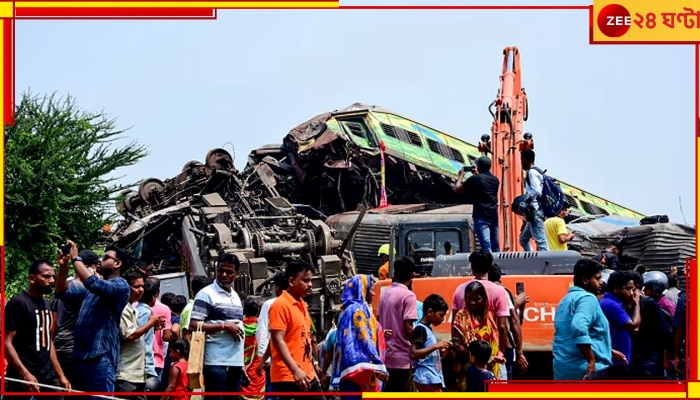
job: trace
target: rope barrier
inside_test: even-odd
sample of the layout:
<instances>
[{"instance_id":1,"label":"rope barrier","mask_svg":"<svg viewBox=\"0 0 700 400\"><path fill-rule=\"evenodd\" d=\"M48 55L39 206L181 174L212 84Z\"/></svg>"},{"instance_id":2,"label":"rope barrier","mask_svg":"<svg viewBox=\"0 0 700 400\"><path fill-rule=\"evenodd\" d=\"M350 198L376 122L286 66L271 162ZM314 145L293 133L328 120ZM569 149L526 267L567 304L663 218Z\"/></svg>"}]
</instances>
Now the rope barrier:
<instances>
[{"instance_id":1,"label":"rope barrier","mask_svg":"<svg viewBox=\"0 0 700 400\"><path fill-rule=\"evenodd\" d=\"M35 385L41 387L55 390L59 392L85 393L87 392L72 389L68 390L62 387L39 383L33 383L28 381L6 377L5 376L5 380L17 383ZM112 396L96 395L89 395L95 397L112 400L128 400L126 399ZM42 399L39 396L38 399Z\"/></svg>"}]
</instances>

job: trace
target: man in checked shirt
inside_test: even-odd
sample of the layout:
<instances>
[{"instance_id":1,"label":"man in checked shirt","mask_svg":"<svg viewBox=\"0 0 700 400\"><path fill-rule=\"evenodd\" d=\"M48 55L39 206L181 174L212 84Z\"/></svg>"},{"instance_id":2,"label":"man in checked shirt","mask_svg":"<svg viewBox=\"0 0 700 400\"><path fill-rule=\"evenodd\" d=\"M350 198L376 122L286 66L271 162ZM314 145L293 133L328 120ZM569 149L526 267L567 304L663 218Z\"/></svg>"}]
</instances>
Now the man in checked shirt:
<instances>
[{"instance_id":1,"label":"man in checked shirt","mask_svg":"<svg viewBox=\"0 0 700 400\"><path fill-rule=\"evenodd\" d=\"M69 241L71 248L69 257L74 266L76 276L83 282L83 287L72 287L67 290L68 262L66 257L61 259L58 277L56 284L56 298L69 302L83 300L75 327L73 358L75 363L73 389L90 392L115 392L116 371L119 363L120 346L119 329L121 315L130 297L130 286L121 275L121 268L126 265L127 257L124 251L113 247L107 249L96 271L88 268L79 256L76 244Z\"/></svg>"}]
</instances>

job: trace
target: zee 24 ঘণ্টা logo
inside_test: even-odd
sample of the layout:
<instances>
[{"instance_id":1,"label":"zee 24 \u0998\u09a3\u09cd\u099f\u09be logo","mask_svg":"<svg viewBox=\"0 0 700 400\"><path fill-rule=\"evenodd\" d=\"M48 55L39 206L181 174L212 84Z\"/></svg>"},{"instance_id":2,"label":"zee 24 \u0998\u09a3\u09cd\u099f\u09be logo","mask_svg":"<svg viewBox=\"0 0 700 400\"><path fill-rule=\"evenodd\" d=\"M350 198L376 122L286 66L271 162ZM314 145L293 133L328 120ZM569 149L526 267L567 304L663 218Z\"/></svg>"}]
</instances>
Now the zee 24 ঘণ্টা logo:
<instances>
[{"instance_id":1,"label":"zee 24 \u0998\u09a3\u09cd\u099f\u09be logo","mask_svg":"<svg viewBox=\"0 0 700 400\"><path fill-rule=\"evenodd\" d=\"M641 29L653 30L657 28L663 26L669 29L691 29L698 30L698 40L700 40L700 10L696 11L689 7L682 7L682 12L637 12L633 14L625 7L619 4L608 4L601 9L597 16L596 22L601 33L608 37L615 38L621 37L627 33L633 25Z\"/></svg>"}]
</instances>

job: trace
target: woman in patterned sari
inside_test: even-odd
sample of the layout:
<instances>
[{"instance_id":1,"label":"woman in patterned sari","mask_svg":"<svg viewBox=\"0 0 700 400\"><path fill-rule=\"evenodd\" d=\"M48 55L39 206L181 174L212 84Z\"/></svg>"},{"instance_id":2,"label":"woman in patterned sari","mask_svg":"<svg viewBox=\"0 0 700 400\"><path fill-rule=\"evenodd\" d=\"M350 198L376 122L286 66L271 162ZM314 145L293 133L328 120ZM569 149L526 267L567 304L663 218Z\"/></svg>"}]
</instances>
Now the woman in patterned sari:
<instances>
[{"instance_id":1,"label":"woman in patterned sari","mask_svg":"<svg viewBox=\"0 0 700 400\"><path fill-rule=\"evenodd\" d=\"M492 357L488 364L488 368L498 379L502 362L506 361L499 353L499 340L497 326L493 314L489 309L486 289L479 281L475 280L468 284L465 290L465 307L455 315L452 330L452 338L455 345L455 367L458 389L466 392L466 372L470 364L470 360L468 348L470 343L480 339L489 343L492 350Z\"/></svg>"},{"instance_id":2,"label":"woman in patterned sari","mask_svg":"<svg viewBox=\"0 0 700 400\"><path fill-rule=\"evenodd\" d=\"M380 391L382 381L389 377L383 360L385 348L383 332L376 318L372 313L368 304L371 300L372 288L372 278L368 275L357 275L346 282L341 297L342 305L341 312L338 322L332 383L339 386L339 391L356 393L363 392ZM359 400L362 396L344 396L345 400Z\"/></svg>"}]
</instances>

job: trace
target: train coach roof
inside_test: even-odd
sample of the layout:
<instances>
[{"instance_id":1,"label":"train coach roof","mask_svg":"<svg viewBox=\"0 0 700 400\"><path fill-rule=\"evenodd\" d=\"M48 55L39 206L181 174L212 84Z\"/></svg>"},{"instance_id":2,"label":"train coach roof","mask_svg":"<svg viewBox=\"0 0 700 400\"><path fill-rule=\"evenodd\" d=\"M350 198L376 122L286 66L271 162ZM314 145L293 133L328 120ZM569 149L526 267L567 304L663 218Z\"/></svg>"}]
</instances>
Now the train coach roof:
<instances>
[{"instance_id":1,"label":"train coach roof","mask_svg":"<svg viewBox=\"0 0 700 400\"><path fill-rule=\"evenodd\" d=\"M621 227L610 229L615 225L609 224L603 229L604 223L592 221L584 224L570 224L569 227L582 237L576 239L585 248L591 248L599 251L612 243L620 243L624 255L635 259L649 270L658 270L667 271L672 266L684 266L687 258L695 257L696 251L696 228L691 226L673 223L662 223Z\"/></svg>"}]
</instances>

